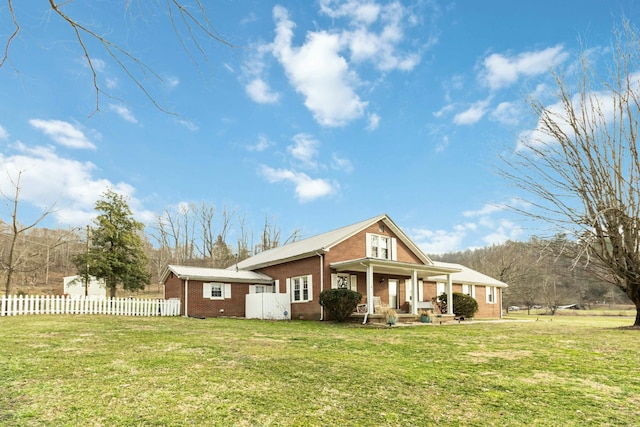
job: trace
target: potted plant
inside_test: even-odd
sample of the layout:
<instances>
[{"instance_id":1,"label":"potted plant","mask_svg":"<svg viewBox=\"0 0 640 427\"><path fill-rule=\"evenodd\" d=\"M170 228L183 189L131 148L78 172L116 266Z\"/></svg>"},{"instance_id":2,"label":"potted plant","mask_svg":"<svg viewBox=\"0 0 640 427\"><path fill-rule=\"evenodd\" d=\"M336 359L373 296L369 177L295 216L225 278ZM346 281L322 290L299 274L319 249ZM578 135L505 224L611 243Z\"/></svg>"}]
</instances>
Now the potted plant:
<instances>
[{"instance_id":1,"label":"potted plant","mask_svg":"<svg viewBox=\"0 0 640 427\"><path fill-rule=\"evenodd\" d=\"M392 308L384 308L381 314L383 314L385 319L385 323L391 326L397 323L398 317L396 310Z\"/></svg>"},{"instance_id":2,"label":"potted plant","mask_svg":"<svg viewBox=\"0 0 640 427\"><path fill-rule=\"evenodd\" d=\"M432 321L432 314L433 314L431 310L424 309L420 309L418 313L419 318L422 323L431 323Z\"/></svg>"}]
</instances>

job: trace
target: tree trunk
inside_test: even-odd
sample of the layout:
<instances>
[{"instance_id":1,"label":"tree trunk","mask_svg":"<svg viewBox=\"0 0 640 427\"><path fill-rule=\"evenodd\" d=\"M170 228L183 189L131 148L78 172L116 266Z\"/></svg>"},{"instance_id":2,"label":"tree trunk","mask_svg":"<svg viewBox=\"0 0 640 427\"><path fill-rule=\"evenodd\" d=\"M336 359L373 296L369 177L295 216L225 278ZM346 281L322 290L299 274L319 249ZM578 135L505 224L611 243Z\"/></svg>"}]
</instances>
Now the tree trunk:
<instances>
[{"instance_id":1,"label":"tree trunk","mask_svg":"<svg viewBox=\"0 0 640 427\"><path fill-rule=\"evenodd\" d=\"M636 314L635 321L633 326L640 327L640 283L628 283L627 285L626 292L628 296L634 304L636 308Z\"/></svg>"}]
</instances>

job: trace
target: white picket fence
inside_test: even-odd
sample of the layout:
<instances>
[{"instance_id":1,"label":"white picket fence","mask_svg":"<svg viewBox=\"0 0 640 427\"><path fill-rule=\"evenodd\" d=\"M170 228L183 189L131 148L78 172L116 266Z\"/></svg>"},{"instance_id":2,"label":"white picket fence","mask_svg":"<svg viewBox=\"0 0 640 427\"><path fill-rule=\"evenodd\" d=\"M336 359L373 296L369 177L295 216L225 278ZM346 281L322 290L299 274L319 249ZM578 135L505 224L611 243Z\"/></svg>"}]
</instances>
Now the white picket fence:
<instances>
[{"instance_id":1,"label":"white picket fence","mask_svg":"<svg viewBox=\"0 0 640 427\"><path fill-rule=\"evenodd\" d=\"M180 300L176 299L165 300L159 299L119 298L108 298L98 299L89 297L41 296L0 296L0 316L30 315L43 314L96 314L130 316L180 316Z\"/></svg>"}]
</instances>

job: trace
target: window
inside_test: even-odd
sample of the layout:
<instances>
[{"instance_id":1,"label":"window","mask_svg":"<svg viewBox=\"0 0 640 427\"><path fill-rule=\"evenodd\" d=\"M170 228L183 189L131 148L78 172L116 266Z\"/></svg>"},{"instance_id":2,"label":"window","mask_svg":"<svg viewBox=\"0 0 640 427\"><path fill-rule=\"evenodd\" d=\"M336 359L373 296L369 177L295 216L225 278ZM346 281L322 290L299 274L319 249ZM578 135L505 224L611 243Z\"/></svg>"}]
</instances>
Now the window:
<instances>
[{"instance_id":1,"label":"window","mask_svg":"<svg viewBox=\"0 0 640 427\"><path fill-rule=\"evenodd\" d=\"M203 298L208 299L219 300L231 298L231 284L227 283L212 282L210 283L203 283Z\"/></svg>"},{"instance_id":2,"label":"window","mask_svg":"<svg viewBox=\"0 0 640 427\"><path fill-rule=\"evenodd\" d=\"M273 293L273 286L271 285L255 284L253 285L249 285L249 294L264 293Z\"/></svg>"},{"instance_id":3,"label":"window","mask_svg":"<svg viewBox=\"0 0 640 427\"><path fill-rule=\"evenodd\" d=\"M486 302L490 304L495 304L496 302L496 288L494 287L487 287L486 290Z\"/></svg>"},{"instance_id":4,"label":"window","mask_svg":"<svg viewBox=\"0 0 640 427\"><path fill-rule=\"evenodd\" d=\"M211 286L211 298L214 299L223 299L223 287L221 283L212 283Z\"/></svg>"},{"instance_id":5,"label":"window","mask_svg":"<svg viewBox=\"0 0 640 427\"><path fill-rule=\"evenodd\" d=\"M304 276L294 277L290 279L290 285L292 302L307 302L313 300L312 284L311 275Z\"/></svg>"},{"instance_id":6,"label":"window","mask_svg":"<svg viewBox=\"0 0 640 427\"><path fill-rule=\"evenodd\" d=\"M411 302L413 298L413 290L412 279L405 279L405 298L406 302ZM424 296L423 293L423 282L422 280L418 280L418 297L417 301L423 301Z\"/></svg>"},{"instance_id":7,"label":"window","mask_svg":"<svg viewBox=\"0 0 640 427\"><path fill-rule=\"evenodd\" d=\"M331 289L350 289L357 292L357 276L343 273L332 273L331 278Z\"/></svg>"},{"instance_id":8,"label":"window","mask_svg":"<svg viewBox=\"0 0 640 427\"><path fill-rule=\"evenodd\" d=\"M343 274L338 274L336 278L337 284L337 288L342 289L348 289L350 286L349 282L350 278L349 275Z\"/></svg>"},{"instance_id":9,"label":"window","mask_svg":"<svg viewBox=\"0 0 640 427\"><path fill-rule=\"evenodd\" d=\"M367 257L382 259L396 260L395 251L396 239L387 236L367 233Z\"/></svg>"},{"instance_id":10,"label":"window","mask_svg":"<svg viewBox=\"0 0 640 427\"><path fill-rule=\"evenodd\" d=\"M439 282L436 285L436 295L439 296L444 293L445 293L445 283Z\"/></svg>"},{"instance_id":11,"label":"window","mask_svg":"<svg viewBox=\"0 0 640 427\"><path fill-rule=\"evenodd\" d=\"M474 298L475 298L475 286L473 285L467 285L463 284L462 287L462 293L470 296Z\"/></svg>"}]
</instances>

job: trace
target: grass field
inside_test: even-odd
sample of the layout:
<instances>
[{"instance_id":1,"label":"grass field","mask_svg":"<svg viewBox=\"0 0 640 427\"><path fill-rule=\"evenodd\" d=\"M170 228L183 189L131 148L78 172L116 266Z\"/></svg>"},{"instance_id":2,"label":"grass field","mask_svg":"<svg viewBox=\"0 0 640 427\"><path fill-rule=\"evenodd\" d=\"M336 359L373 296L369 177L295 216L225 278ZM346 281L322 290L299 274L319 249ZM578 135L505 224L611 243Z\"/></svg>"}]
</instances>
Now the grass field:
<instances>
[{"instance_id":1,"label":"grass field","mask_svg":"<svg viewBox=\"0 0 640 427\"><path fill-rule=\"evenodd\" d=\"M289 426L632 426L640 424L640 330L620 328L633 323L630 317L545 317L535 321L486 322L382 328L305 321L277 322L226 319L138 318L95 316L42 316L0 317L0 426Z\"/></svg>"}]
</instances>

